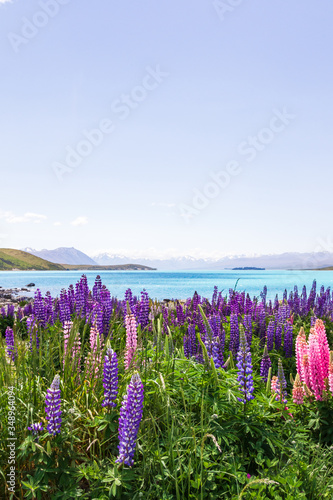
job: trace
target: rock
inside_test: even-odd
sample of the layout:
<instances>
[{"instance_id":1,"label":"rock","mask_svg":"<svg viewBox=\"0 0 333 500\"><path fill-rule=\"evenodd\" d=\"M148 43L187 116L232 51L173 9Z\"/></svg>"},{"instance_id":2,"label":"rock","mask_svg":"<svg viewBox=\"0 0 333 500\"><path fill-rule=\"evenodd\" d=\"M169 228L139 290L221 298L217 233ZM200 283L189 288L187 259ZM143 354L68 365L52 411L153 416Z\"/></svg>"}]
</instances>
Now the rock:
<instances>
[{"instance_id":1,"label":"rock","mask_svg":"<svg viewBox=\"0 0 333 500\"><path fill-rule=\"evenodd\" d=\"M35 287L35 283L30 283L25 286L29 287Z\"/></svg>"}]
</instances>

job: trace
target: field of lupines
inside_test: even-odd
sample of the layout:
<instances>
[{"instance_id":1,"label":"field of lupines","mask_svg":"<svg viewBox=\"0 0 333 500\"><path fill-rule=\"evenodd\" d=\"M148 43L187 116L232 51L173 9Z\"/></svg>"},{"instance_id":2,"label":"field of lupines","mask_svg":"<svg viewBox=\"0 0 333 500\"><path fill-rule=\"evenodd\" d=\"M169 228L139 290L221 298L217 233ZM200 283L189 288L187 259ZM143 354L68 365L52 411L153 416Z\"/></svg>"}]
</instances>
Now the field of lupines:
<instances>
[{"instance_id":1,"label":"field of lupines","mask_svg":"<svg viewBox=\"0 0 333 500\"><path fill-rule=\"evenodd\" d=\"M18 309L8 306L0 310L1 350L0 390L0 497L38 499L143 499L148 500L213 499L333 499L333 352L333 295L329 289L316 290L315 281L310 291L297 289L272 302L267 300L266 287L258 299L231 289L226 297L215 287L211 299L203 298L196 294L186 301L155 302L144 291L136 298L128 289L123 300L113 298L98 276L92 290L88 288L86 277L54 299L48 293L44 298L37 290L33 303L23 304Z\"/></svg>"}]
</instances>

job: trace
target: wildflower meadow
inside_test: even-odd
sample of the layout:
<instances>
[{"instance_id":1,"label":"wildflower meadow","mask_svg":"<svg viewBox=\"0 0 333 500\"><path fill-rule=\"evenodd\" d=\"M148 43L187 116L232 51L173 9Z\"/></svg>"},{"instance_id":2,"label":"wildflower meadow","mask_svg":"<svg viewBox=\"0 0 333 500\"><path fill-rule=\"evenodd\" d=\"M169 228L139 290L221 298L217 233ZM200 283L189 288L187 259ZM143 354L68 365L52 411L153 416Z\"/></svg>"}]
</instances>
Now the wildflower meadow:
<instances>
[{"instance_id":1,"label":"wildflower meadow","mask_svg":"<svg viewBox=\"0 0 333 500\"><path fill-rule=\"evenodd\" d=\"M129 288L122 299L113 297L98 275L91 291L84 276L54 299L49 293L43 296L38 289L33 301L5 307L0 310L0 436L0 499L129 499L133 500L228 499L333 499L333 296L329 288L294 289L273 301L267 299L266 286L258 298L232 289L225 295L215 287L210 298L203 298L196 293L187 300L155 301L144 290L136 297Z\"/></svg>"}]
</instances>

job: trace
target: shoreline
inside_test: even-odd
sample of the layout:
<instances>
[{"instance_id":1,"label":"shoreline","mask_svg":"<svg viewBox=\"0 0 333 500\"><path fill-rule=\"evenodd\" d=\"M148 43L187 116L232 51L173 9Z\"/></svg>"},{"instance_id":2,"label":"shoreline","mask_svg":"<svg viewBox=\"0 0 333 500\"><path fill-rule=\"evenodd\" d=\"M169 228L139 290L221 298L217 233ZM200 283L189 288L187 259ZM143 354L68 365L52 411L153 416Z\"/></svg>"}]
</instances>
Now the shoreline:
<instances>
[{"instance_id":1,"label":"shoreline","mask_svg":"<svg viewBox=\"0 0 333 500\"><path fill-rule=\"evenodd\" d=\"M3 307L7 305L17 305L23 301L33 301L33 296L22 295L21 292L32 292L28 288L24 287L19 288L15 287L11 288L4 288L0 286L0 307Z\"/></svg>"}]
</instances>

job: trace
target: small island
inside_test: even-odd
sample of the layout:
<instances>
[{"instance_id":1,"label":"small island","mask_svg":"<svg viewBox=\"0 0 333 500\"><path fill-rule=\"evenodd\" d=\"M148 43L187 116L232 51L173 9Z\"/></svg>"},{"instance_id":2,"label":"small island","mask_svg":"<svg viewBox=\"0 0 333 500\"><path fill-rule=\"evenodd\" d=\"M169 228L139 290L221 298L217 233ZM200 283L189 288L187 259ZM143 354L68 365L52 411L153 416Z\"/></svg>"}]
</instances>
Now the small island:
<instances>
[{"instance_id":1,"label":"small island","mask_svg":"<svg viewBox=\"0 0 333 500\"><path fill-rule=\"evenodd\" d=\"M232 268L232 270L261 270L259 271L265 270L265 268L251 267L234 267L236 268Z\"/></svg>"}]
</instances>

